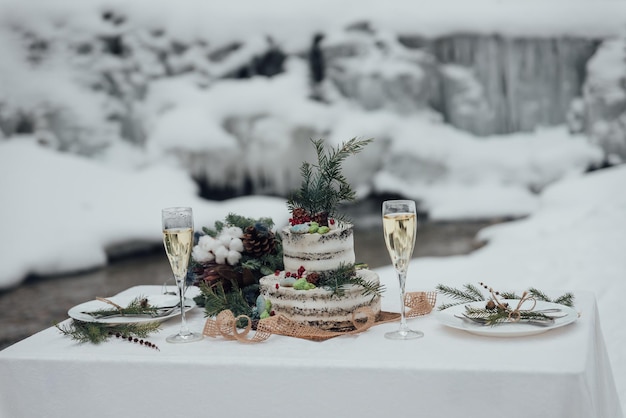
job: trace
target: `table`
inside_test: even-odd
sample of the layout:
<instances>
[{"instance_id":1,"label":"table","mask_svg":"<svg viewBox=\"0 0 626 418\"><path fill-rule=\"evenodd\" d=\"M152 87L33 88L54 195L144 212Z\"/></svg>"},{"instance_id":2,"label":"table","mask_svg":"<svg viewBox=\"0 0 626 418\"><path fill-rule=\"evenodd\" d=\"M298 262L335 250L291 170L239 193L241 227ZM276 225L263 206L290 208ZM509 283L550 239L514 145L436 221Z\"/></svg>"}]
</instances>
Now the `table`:
<instances>
[{"instance_id":1,"label":"table","mask_svg":"<svg viewBox=\"0 0 626 418\"><path fill-rule=\"evenodd\" d=\"M622 414L600 327L595 299L592 293L576 292L576 308L583 314L576 323L539 335L515 338L497 338L477 336L443 326L431 315L410 320L411 327L424 331L426 338L408 341L387 341L382 333L397 327L397 323L380 325L356 336L342 336L322 343L273 335L266 342L251 344L209 338L197 343L174 345L165 342L165 337L178 329L179 321L171 320L163 324L163 330L150 339L159 346L160 351L115 339L102 345L78 345L51 327L0 352L0 418L36 417L292 417L483 417L487 416L573 418L621 418ZM193 309L188 315L190 328L201 330L205 321L201 309ZM161 292L160 286L138 286L123 292L147 295Z\"/></svg>"}]
</instances>

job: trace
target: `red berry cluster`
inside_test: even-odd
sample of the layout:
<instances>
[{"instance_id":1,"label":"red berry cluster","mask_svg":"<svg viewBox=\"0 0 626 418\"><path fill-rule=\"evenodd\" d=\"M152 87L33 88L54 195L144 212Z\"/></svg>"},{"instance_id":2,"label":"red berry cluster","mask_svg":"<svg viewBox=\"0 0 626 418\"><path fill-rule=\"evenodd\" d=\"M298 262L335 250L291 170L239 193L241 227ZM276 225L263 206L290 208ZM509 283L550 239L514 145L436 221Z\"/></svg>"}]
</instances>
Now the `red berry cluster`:
<instances>
[{"instance_id":1,"label":"red berry cluster","mask_svg":"<svg viewBox=\"0 0 626 418\"><path fill-rule=\"evenodd\" d=\"M311 221L312 219L305 209L301 208L295 208L292 212L292 216L289 220L290 225L296 225L306 223Z\"/></svg>"},{"instance_id":2,"label":"red berry cluster","mask_svg":"<svg viewBox=\"0 0 626 418\"><path fill-rule=\"evenodd\" d=\"M307 215L305 216L296 218L296 217L289 218L289 222L291 226L307 223L311 221L311 217Z\"/></svg>"},{"instance_id":3,"label":"red berry cluster","mask_svg":"<svg viewBox=\"0 0 626 418\"><path fill-rule=\"evenodd\" d=\"M298 272L288 272L290 271L285 272L285 277L292 277L298 279L302 278L305 272L305 268L302 266L301 265L297 271Z\"/></svg>"},{"instance_id":4,"label":"red berry cluster","mask_svg":"<svg viewBox=\"0 0 626 418\"><path fill-rule=\"evenodd\" d=\"M285 277L292 277L296 279L300 279L304 277L306 271L304 266L300 266L296 272L292 272L286 271L285 273ZM319 274L315 272L312 272L307 274L305 278L309 282L317 285L320 278ZM280 270L276 270L274 274L276 276L280 276ZM276 289L279 289L280 286L277 282L275 285Z\"/></svg>"}]
</instances>

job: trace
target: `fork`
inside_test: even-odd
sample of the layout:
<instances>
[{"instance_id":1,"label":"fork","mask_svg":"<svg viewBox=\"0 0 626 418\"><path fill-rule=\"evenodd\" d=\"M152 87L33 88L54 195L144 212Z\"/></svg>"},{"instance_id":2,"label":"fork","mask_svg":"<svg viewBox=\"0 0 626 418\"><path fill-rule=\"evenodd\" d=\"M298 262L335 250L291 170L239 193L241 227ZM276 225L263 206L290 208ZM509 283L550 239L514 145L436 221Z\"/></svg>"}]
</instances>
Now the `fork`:
<instances>
[{"instance_id":1,"label":"fork","mask_svg":"<svg viewBox=\"0 0 626 418\"><path fill-rule=\"evenodd\" d=\"M145 317L158 318L167 316L171 314L178 309L180 309L180 303L173 306L163 307L158 308L152 313L130 314L115 313L98 315L87 312L82 312L96 319L102 319L124 317L130 317L128 318L137 317Z\"/></svg>"},{"instance_id":2,"label":"fork","mask_svg":"<svg viewBox=\"0 0 626 418\"><path fill-rule=\"evenodd\" d=\"M546 319L522 319L516 323L522 323L531 325L542 326L549 326L554 324L554 319L550 318ZM465 313L460 315L454 315L455 317L474 323L484 326L489 326L493 324L489 324L485 318L475 318L468 316ZM513 321L509 323L514 323Z\"/></svg>"}]
</instances>

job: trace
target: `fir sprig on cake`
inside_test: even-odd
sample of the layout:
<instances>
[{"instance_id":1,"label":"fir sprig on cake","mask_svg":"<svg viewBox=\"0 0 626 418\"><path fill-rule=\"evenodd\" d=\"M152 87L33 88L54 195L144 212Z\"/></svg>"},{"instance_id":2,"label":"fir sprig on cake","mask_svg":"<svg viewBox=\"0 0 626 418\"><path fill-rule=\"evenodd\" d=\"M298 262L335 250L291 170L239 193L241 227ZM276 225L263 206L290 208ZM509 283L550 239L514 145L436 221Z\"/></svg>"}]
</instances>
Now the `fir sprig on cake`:
<instances>
[{"instance_id":1,"label":"fir sprig on cake","mask_svg":"<svg viewBox=\"0 0 626 418\"><path fill-rule=\"evenodd\" d=\"M355 201L356 194L352 189L342 172L342 164L345 159L352 155L359 153L373 139L361 140L354 138L327 152L323 140L313 140L318 162L314 165L307 162L303 163L300 170L302 177L302 182L300 187L287 202L288 208L292 214L290 221L291 225L313 223L320 227L330 227L333 223L340 216L337 212L337 208L340 203Z\"/></svg>"}]
</instances>

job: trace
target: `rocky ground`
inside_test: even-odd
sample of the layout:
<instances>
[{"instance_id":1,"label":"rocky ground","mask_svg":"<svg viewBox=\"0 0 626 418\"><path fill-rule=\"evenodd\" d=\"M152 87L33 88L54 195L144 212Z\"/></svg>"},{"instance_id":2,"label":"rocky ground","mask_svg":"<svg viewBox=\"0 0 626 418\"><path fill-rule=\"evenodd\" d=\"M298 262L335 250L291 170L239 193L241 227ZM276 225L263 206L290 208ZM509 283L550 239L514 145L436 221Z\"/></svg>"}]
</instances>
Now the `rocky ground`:
<instances>
[{"instance_id":1,"label":"rocky ground","mask_svg":"<svg viewBox=\"0 0 626 418\"><path fill-rule=\"evenodd\" d=\"M162 248L158 246L133 255L118 259L105 268L66 276L39 278L31 278L15 289L5 290L0 293L0 312L2 312L0 331L0 350L16 342L67 318L68 309L80 303L93 299L97 296L110 296L135 285L155 284L160 285L169 280L173 284L169 265ZM472 222L432 223L426 222L420 226L415 253L415 257L434 256L445 256L469 253L481 245L475 238L477 231L495 221L474 221ZM379 217L373 216L354 223L363 226L355 231L355 250L358 262L366 262L372 269L389 264L389 258L384 245Z\"/></svg>"}]
</instances>

